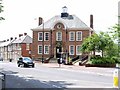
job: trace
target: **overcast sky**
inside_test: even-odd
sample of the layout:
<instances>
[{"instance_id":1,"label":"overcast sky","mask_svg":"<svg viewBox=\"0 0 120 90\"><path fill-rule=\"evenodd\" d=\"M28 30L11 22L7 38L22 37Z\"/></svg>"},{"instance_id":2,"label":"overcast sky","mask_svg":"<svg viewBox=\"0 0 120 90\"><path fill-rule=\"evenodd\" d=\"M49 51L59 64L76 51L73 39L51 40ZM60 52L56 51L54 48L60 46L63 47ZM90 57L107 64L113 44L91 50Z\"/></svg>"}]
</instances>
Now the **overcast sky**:
<instances>
[{"instance_id":1,"label":"overcast sky","mask_svg":"<svg viewBox=\"0 0 120 90\"><path fill-rule=\"evenodd\" d=\"M18 34L21 34L26 32L31 36L32 36L32 32L31 29L36 27L38 26L38 22L37 18L41 16L44 20L45 21L49 20L50 18L56 15L60 15L62 11L62 7L65 6L67 6L69 15L70 14L74 14L78 17L89 26L90 16L90 14L93 14L94 20L94 30L98 32L99 31L108 31L108 28L116 24L117 23L118 13L118 1L120 0L3 0L4 10L4 12L0 14L0 16L2 15L5 19L5 21L0 22L0 40L5 40L10 38L11 37L18 37Z\"/></svg>"}]
</instances>

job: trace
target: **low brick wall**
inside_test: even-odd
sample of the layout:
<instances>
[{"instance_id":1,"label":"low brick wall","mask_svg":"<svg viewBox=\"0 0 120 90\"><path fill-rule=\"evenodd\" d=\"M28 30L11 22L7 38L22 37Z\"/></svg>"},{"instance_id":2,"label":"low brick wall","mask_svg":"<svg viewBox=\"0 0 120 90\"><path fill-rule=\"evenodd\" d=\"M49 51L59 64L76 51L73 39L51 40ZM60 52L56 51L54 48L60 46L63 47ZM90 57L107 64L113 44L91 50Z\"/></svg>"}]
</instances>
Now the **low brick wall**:
<instances>
[{"instance_id":1,"label":"low brick wall","mask_svg":"<svg viewBox=\"0 0 120 90\"><path fill-rule=\"evenodd\" d=\"M116 64L94 64L96 65L90 64L85 64L86 67L116 67Z\"/></svg>"}]
</instances>

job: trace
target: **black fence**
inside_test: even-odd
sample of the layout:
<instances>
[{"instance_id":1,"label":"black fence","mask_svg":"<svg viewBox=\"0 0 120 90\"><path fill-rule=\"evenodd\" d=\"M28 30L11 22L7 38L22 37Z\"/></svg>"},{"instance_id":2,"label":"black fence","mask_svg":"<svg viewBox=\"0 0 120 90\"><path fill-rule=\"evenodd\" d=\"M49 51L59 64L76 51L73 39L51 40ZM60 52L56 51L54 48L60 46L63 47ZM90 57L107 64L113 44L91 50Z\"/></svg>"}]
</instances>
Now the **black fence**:
<instances>
[{"instance_id":1,"label":"black fence","mask_svg":"<svg viewBox=\"0 0 120 90\"><path fill-rule=\"evenodd\" d=\"M5 81L6 75L4 73L0 72L0 90L4 90L5 88Z\"/></svg>"}]
</instances>

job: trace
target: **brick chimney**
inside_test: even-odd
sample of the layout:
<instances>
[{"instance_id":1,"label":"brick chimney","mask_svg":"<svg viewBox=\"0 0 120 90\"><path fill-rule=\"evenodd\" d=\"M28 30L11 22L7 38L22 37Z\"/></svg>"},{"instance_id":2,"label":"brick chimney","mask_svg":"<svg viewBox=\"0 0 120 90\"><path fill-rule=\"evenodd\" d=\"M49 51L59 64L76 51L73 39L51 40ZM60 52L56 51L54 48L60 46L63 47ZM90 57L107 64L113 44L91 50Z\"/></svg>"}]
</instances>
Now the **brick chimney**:
<instances>
[{"instance_id":1,"label":"brick chimney","mask_svg":"<svg viewBox=\"0 0 120 90\"><path fill-rule=\"evenodd\" d=\"M40 16L38 19L38 26L42 24L43 22L43 20Z\"/></svg>"},{"instance_id":2,"label":"brick chimney","mask_svg":"<svg viewBox=\"0 0 120 90\"><path fill-rule=\"evenodd\" d=\"M24 36L28 35L26 34L28 33L24 33Z\"/></svg>"},{"instance_id":3,"label":"brick chimney","mask_svg":"<svg viewBox=\"0 0 120 90\"><path fill-rule=\"evenodd\" d=\"M19 37L23 36L23 34L19 34Z\"/></svg>"},{"instance_id":4,"label":"brick chimney","mask_svg":"<svg viewBox=\"0 0 120 90\"><path fill-rule=\"evenodd\" d=\"M90 15L90 26L93 30L93 15Z\"/></svg>"},{"instance_id":5,"label":"brick chimney","mask_svg":"<svg viewBox=\"0 0 120 90\"><path fill-rule=\"evenodd\" d=\"M6 40L9 41L9 39Z\"/></svg>"},{"instance_id":6,"label":"brick chimney","mask_svg":"<svg viewBox=\"0 0 120 90\"><path fill-rule=\"evenodd\" d=\"M17 38L18 37L15 37L15 41Z\"/></svg>"},{"instance_id":7,"label":"brick chimney","mask_svg":"<svg viewBox=\"0 0 120 90\"><path fill-rule=\"evenodd\" d=\"M11 42L13 39L13 37L11 37L10 40Z\"/></svg>"}]
</instances>

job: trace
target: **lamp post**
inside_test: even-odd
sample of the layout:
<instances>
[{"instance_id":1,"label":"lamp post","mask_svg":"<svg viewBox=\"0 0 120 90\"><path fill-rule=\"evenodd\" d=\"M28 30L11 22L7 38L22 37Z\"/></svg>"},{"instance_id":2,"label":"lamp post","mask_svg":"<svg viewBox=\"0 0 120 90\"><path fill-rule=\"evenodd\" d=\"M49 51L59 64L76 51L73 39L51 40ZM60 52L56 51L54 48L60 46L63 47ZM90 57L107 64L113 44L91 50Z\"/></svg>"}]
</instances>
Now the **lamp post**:
<instances>
[{"instance_id":1,"label":"lamp post","mask_svg":"<svg viewBox=\"0 0 120 90\"><path fill-rule=\"evenodd\" d=\"M50 41L51 46L51 50L50 48L51 52L50 57L52 57L52 28L50 31L50 32L51 37L50 35L51 39L50 37L51 41L50 39L51 43Z\"/></svg>"},{"instance_id":2,"label":"lamp post","mask_svg":"<svg viewBox=\"0 0 120 90\"><path fill-rule=\"evenodd\" d=\"M44 63L44 20L43 22L43 33L42 37L43 35L42 46L42 63Z\"/></svg>"},{"instance_id":3,"label":"lamp post","mask_svg":"<svg viewBox=\"0 0 120 90\"><path fill-rule=\"evenodd\" d=\"M69 63L68 58L68 49L67 49L68 47L67 42L68 44L67 40L68 42L67 37L68 33L67 30L67 26L66 28L66 64L68 64Z\"/></svg>"}]
</instances>

